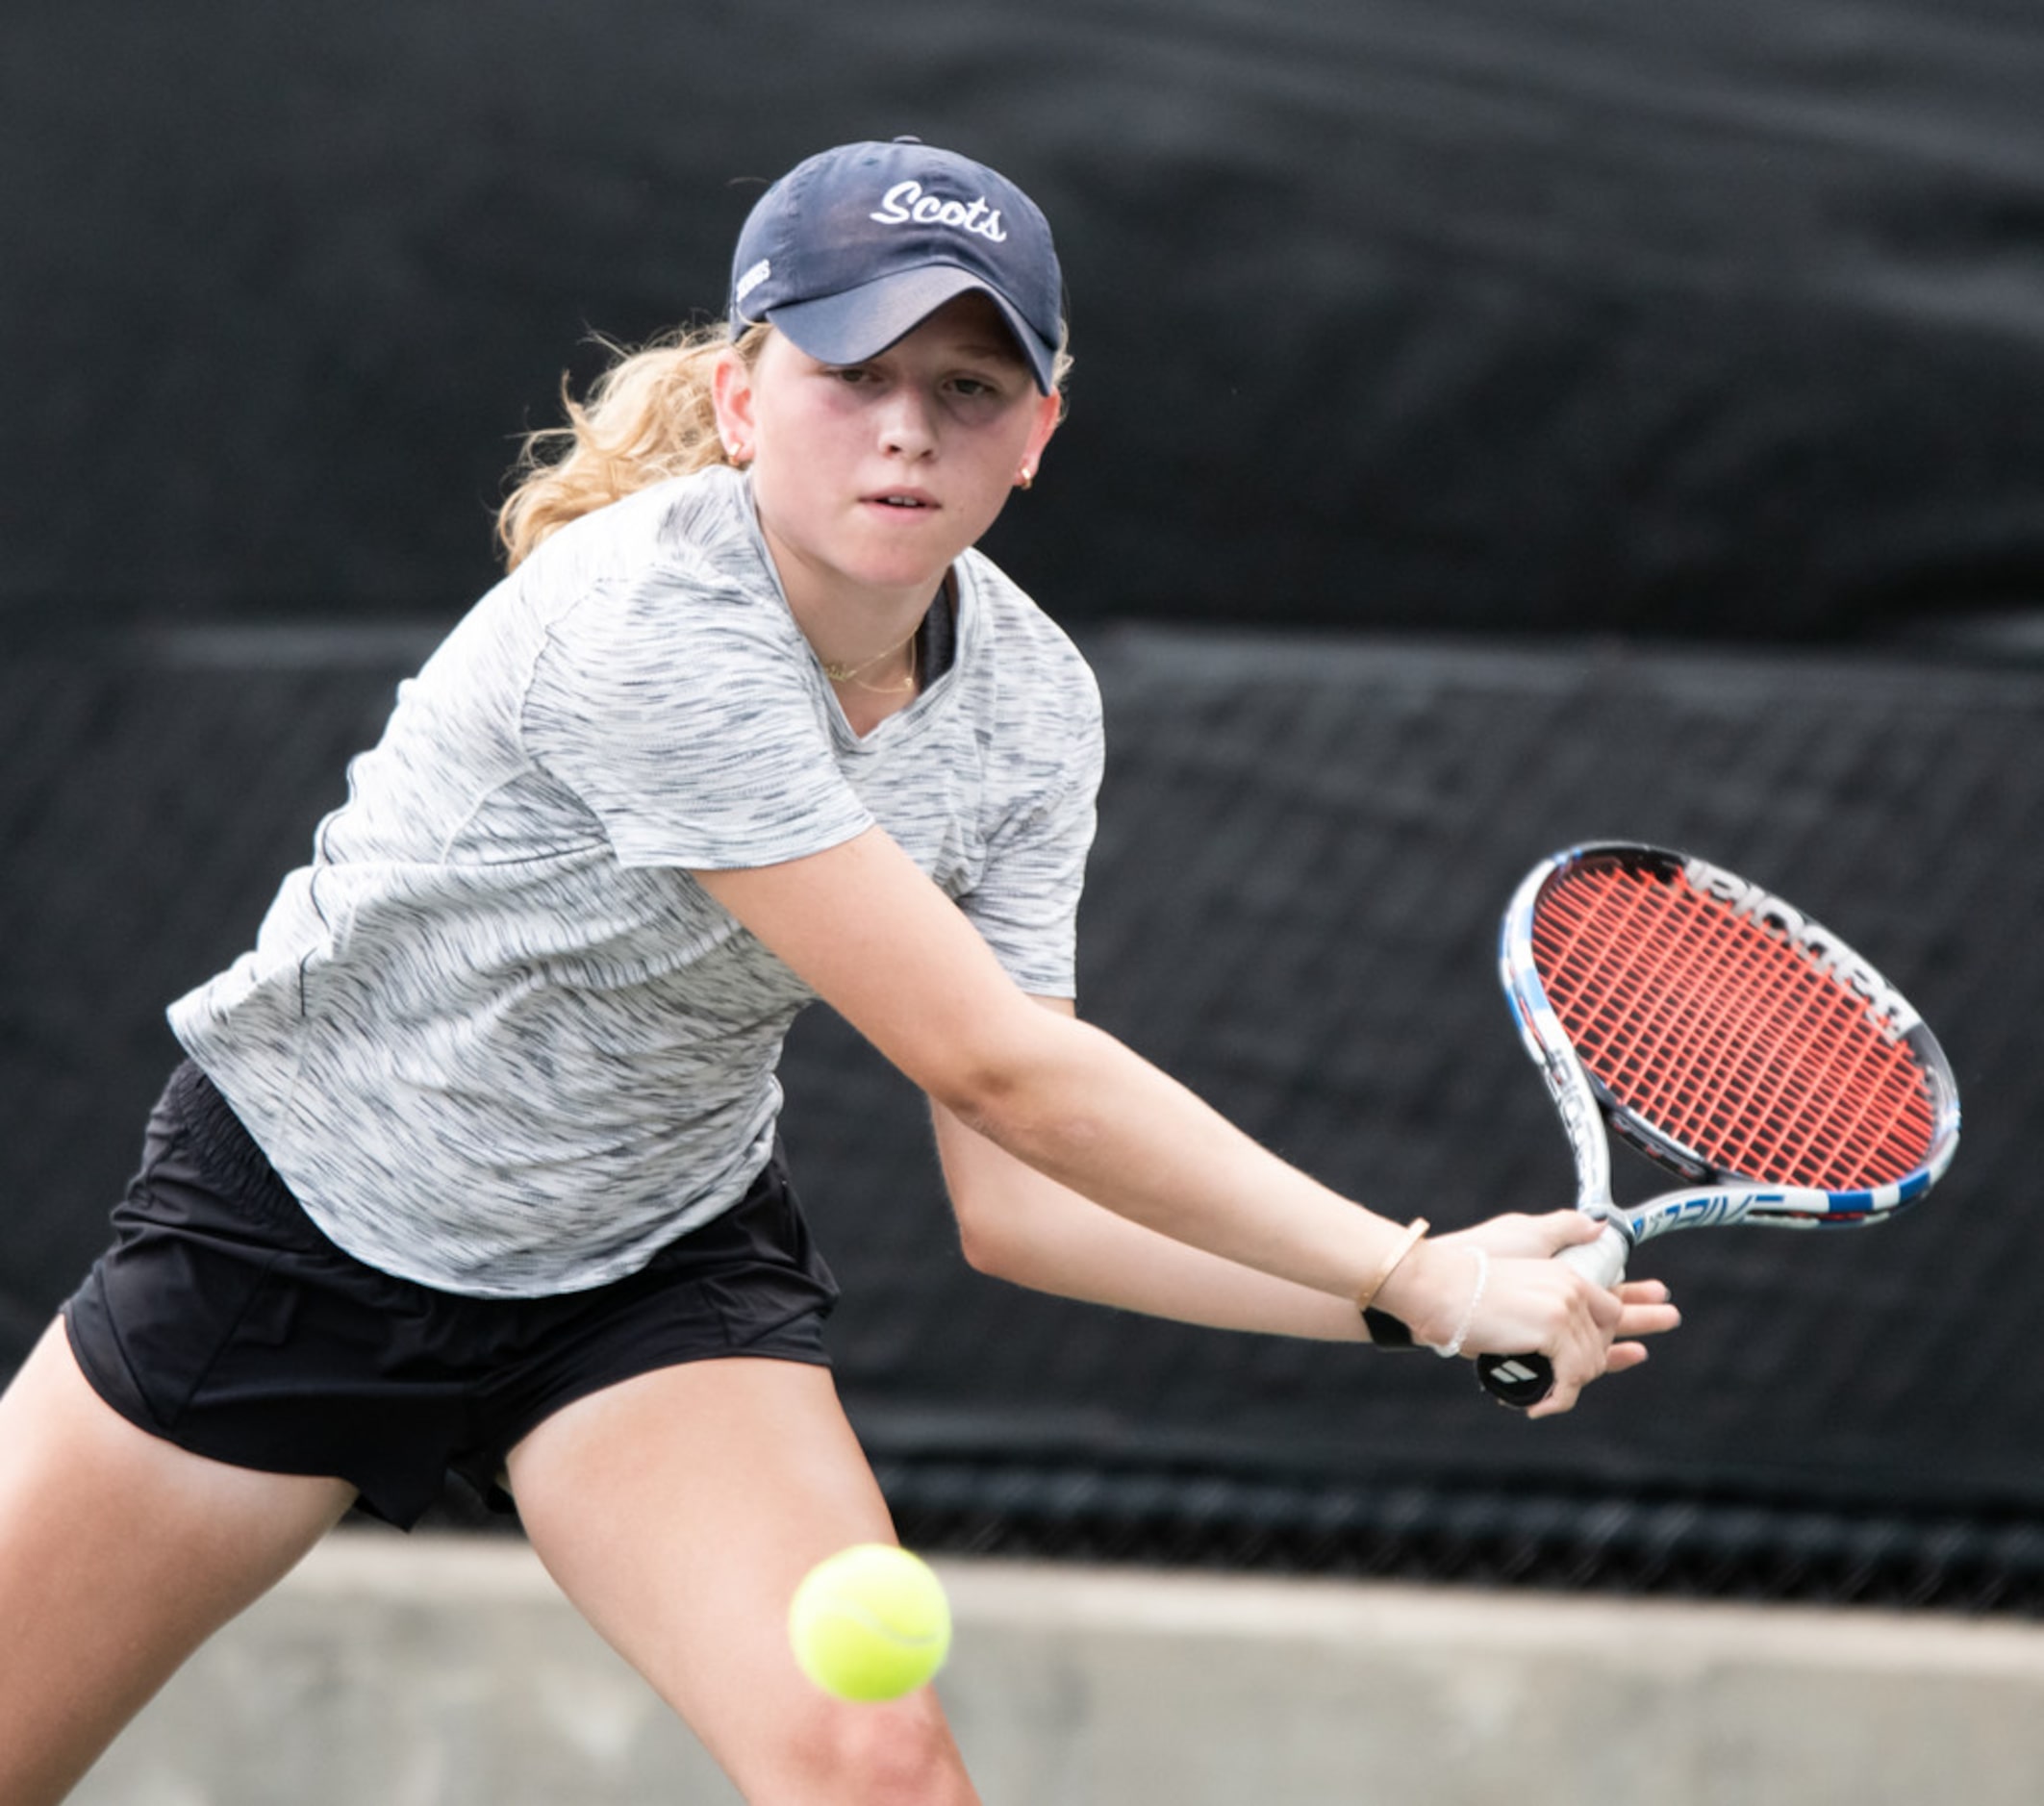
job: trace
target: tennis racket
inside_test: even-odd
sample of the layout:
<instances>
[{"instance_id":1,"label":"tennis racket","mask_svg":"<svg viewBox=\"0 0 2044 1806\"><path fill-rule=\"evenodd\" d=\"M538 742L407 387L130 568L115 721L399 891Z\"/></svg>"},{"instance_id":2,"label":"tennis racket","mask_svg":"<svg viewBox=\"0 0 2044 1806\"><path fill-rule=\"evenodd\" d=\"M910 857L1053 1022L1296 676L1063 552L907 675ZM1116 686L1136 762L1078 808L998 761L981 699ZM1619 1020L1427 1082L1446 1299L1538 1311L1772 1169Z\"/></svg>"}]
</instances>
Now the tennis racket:
<instances>
[{"instance_id":1,"label":"tennis racket","mask_svg":"<svg viewBox=\"0 0 2044 1806\"><path fill-rule=\"evenodd\" d=\"M1669 849L1615 840L1580 845L1547 858L1527 876L1503 916L1500 973L1528 1052L1542 1071L1573 1149L1579 1208L1606 1224L1602 1237L1559 1254L1600 1287L1616 1286L1636 1244L1674 1230L1744 1223L1801 1228L1856 1228L1882 1221L1923 1196L1947 1168L1956 1148L1960 1115L1956 1085L1938 1043L1899 991L1838 938L1779 898L1711 864ZM1688 1184L1631 1207L1613 1202L1607 1129ZM1553 1373L1545 1355L1479 1357L1481 1384L1506 1404L1527 1408L1549 1392Z\"/></svg>"}]
</instances>

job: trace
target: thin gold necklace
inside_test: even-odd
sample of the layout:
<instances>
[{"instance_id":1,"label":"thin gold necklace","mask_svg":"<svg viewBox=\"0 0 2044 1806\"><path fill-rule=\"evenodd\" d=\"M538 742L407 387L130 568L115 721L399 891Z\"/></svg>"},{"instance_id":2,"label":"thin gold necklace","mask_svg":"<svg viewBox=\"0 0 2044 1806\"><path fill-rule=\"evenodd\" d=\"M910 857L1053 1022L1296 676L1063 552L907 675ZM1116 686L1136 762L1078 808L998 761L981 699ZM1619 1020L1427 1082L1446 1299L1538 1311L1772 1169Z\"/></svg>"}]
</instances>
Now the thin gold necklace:
<instances>
[{"instance_id":1,"label":"thin gold necklace","mask_svg":"<svg viewBox=\"0 0 2044 1806\"><path fill-rule=\"evenodd\" d=\"M820 659L825 676L833 683L854 683L873 693L897 693L914 688L918 680L919 661L918 643L924 622L919 621L917 627L905 640L861 663L848 665ZM905 646L910 654L907 674L899 684L880 686L862 683L859 675L884 660L899 653ZM935 608L946 595L950 580L946 576L930 607Z\"/></svg>"},{"instance_id":2,"label":"thin gold necklace","mask_svg":"<svg viewBox=\"0 0 2044 1806\"><path fill-rule=\"evenodd\" d=\"M912 644L921 629L919 622L918 629L902 641L863 662L853 665L845 665L825 660L820 661L826 676L833 682L852 682L863 672Z\"/></svg>"},{"instance_id":3,"label":"thin gold necklace","mask_svg":"<svg viewBox=\"0 0 2044 1806\"><path fill-rule=\"evenodd\" d=\"M919 626L918 634L911 635L903 643L860 665L849 666L824 662L823 668L827 677L838 683L849 683L871 693L883 694L899 693L913 689L917 682L919 662L918 651ZM884 659L899 652L905 646L909 653L906 675L897 683L880 685L867 682L858 675Z\"/></svg>"}]
</instances>

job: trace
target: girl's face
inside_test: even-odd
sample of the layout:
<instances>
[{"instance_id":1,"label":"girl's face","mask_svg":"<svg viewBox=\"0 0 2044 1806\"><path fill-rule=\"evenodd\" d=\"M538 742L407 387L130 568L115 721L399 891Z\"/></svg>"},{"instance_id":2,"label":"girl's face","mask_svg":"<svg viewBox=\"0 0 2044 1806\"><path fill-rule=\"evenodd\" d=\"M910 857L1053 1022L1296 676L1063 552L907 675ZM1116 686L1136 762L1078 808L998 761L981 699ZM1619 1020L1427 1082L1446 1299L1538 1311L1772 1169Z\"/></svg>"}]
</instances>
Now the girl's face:
<instances>
[{"instance_id":1,"label":"girl's face","mask_svg":"<svg viewBox=\"0 0 2044 1806\"><path fill-rule=\"evenodd\" d=\"M1058 420L1059 398L1039 394L1000 315L986 296L973 292L951 301L874 359L846 367L819 364L779 334L770 335L750 368L732 354L718 367L718 418L727 442L751 449L755 503L784 587L796 609L848 602L923 609L951 562L989 528L1024 469L1032 473Z\"/></svg>"}]
</instances>

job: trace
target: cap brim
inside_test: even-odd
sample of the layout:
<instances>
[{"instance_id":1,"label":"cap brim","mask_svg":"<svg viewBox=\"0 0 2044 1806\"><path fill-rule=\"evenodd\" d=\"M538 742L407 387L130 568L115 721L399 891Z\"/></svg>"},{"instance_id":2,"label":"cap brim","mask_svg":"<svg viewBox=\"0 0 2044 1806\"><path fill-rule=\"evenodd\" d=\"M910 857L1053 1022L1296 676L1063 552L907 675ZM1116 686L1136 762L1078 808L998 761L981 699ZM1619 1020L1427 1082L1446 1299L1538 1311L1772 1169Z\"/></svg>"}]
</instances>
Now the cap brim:
<instances>
[{"instance_id":1,"label":"cap brim","mask_svg":"<svg viewBox=\"0 0 2044 1806\"><path fill-rule=\"evenodd\" d=\"M889 275L836 295L770 309L765 318L807 355L828 364L853 364L876 356L906 336L938 309L963 293L984 292L999 310L1027 364L1039 390L1047 395L1053 389L1057 346L1044 342L1019 311L1000 291L971 271L947 265L930 265Z\"/></svg>"}]
</instances>

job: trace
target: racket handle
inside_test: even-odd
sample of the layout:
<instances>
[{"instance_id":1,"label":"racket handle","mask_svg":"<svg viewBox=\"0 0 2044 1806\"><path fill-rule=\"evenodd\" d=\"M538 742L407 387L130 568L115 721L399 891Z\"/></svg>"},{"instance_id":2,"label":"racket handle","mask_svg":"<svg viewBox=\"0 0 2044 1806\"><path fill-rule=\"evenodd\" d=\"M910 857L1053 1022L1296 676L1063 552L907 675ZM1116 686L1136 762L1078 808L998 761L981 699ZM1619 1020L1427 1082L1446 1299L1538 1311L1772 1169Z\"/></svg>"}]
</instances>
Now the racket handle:
<instances>
[{"instance_id":1,"label":"racket handle","mask_svg":"<svg viewBox=\"0 0 2044 1806\"><path fill-rule=\"evenodd\" d=\"M1502 1404L1517 1409L1527 1409L1545 1399L1553 1385L1552 1363L1544 1354L1530 1353L1515 1356L1489 1354L1478 1356L1476 1365L1480 1384ZM1615 1287L1624 1275L1631 1243L1621 1230L1608 1222L1601 1236L1593 1242L1569 1245L1554 1257L1575 1268L1602 1290Z\"/></svg>"}]
</instances>

